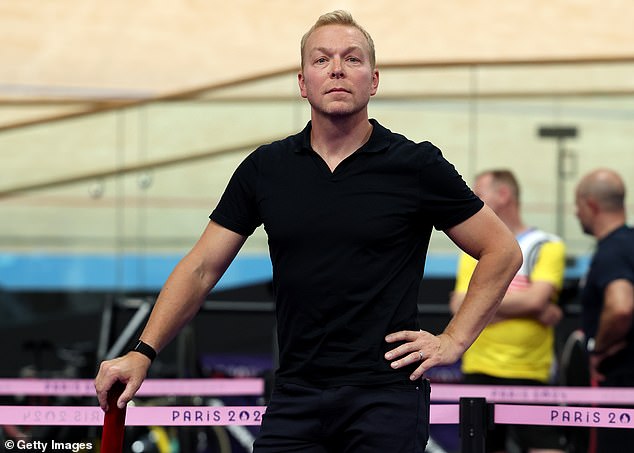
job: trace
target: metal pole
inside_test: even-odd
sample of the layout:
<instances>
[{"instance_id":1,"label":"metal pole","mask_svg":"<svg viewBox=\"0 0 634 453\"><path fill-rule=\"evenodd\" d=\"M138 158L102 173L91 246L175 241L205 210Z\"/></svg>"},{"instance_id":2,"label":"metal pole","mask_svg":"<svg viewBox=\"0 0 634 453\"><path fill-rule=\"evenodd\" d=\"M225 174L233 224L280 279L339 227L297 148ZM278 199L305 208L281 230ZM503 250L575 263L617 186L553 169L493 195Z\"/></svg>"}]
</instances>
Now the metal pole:
<instances>
[{"instance_id":1,"label":"metal pole","mask_svg":"<svg viewBox=\"0 0 634 453\"><path fill-rule=\"evenodd\" d=\"M485 453L485 440L488 427L488 418L486 398L474 398L464 397L459 399L459 430L461 441L460 453Z\"/></svg>"},{"instance_id":2,"label":"metal pole","mask_svg":"<svg viewBox=\"0 0 634 453\"><path fill-rule=\"evenodd\" d=\"M578 130L576 126L543 126L538 128L538 136L542 138L553 138L557 140L557 159L556 204L556 232L560 237L564 238L565 233L564 226L565 192L564 181L567 175L565 167L566 153L564 146L564 140L567 138L575 138L578 134Z\"/></svg>"},{"instance_id":3,"label":"metal pole","mask_svg":"<svg viewBox=\"0 0 634 453\"><path fill-rule=\"evenodd\" d=\"M564 230L564 209L565 205L564 180L565 177L564 166L565 153L562 138L557 138L557 200L556 204L557 208L556 219L556 232L559 237L563 238L565 233Z\"/></svg>"}]
</instances>

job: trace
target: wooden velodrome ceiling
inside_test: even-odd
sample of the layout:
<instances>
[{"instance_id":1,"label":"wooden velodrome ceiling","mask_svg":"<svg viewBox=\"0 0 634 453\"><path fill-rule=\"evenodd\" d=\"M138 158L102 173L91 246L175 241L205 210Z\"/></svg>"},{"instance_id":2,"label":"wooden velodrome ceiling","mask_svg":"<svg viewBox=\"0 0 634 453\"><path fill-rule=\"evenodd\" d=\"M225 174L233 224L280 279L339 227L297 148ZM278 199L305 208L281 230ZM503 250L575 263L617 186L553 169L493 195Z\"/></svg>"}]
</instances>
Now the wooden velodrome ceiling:
<instances>
[{"instance_id":1,"label":"wooden velodrome ceiling","mask_svg":"<svg viewBox=\"0 0 634 453\"><path fill-rule=\"evenodd\" d=\"M507 3L496 0L398 0L301 1L279 0L256 1L178 0L144 1L114 0L5 0L0 3L0 104L54 100L120 100L141 99L234 81L297 67L300 37L321 13L339 8L349 10L372 34L376 43L379 64L421 62L574 59L634 56L634 3L630 0L522 0Z\"/></svg>"}]
</instances>

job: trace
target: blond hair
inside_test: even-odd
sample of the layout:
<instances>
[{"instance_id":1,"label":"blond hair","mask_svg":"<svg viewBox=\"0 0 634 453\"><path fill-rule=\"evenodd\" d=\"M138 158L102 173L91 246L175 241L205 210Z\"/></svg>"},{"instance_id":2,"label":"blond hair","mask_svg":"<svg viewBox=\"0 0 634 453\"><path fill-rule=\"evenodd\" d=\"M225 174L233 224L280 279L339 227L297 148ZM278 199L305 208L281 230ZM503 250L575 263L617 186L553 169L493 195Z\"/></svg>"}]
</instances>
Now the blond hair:
<instances>
[{"instance_id":1,"label":"blond hair","mask_svg":"<svg viewBox=\"0 0 634 453\"><path fill-rule=\"evenodd\" d=\"M476 175L476 179L487 175L491 175L494 184L503 184L510 188L513 195L517 202L519 203L520 199L520 187L516 177L512 171L507 169L490 169L482 172Z\"/></svg>"},{"instance_id":2,"label":"blond hair","mask_svg":"<svg viewBox=\"0 0 634 453\"><path fill-rule=\"evenodd\" d=\"M363 34L367 41L369 49L371 67L374 69L376 62L374 43L370 35L362 26L357 23L349 12L342 10L338 10L321 15L312 27L304 35L301 40L300 50L301 54L301 67L304 68L304 52L306 43L311 34L318 28L328 25L341 25L355 27Z\"/></svg>"}]
</instances>

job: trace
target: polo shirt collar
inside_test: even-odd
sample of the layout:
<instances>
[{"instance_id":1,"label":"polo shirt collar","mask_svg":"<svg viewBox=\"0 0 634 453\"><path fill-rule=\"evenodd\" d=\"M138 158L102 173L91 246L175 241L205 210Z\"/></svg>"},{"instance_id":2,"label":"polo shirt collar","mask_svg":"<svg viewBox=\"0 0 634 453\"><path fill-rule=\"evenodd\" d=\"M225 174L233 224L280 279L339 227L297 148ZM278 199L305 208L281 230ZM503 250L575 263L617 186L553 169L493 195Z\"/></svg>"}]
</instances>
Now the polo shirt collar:
<instances>
[{"instance_id":1,"label":"polo shirt collar","mask_svg":"<svg viewBox=\"0 0 634 453\"><path fill-rule=\"evenodd\" d=\"M390 131L382 126L374 119L368 119L373 126L373 130L369 139L357 152L371 153L375 153L383 151L389 147L390 139ZM301 146L297 148L293 151L298 152L312 151L310 140L310 136L312 127L311 121L309 121L304 129L300 133Z\"/></svg>"}]
</instances>

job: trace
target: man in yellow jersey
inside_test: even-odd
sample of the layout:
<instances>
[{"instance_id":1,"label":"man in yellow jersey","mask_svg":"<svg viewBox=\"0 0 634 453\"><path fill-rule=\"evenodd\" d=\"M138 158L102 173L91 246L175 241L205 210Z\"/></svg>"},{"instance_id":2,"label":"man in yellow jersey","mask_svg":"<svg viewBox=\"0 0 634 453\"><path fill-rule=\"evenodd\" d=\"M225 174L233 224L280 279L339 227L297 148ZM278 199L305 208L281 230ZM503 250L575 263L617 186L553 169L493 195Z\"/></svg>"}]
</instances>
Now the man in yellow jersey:
<instances>
[{"instance_id":1,"label":"man in yellow jersey","mask_svg":"<svg viewBox=\"0 0 634 453\"><path fill-rule=\"evenodd\" d=\"M565 266L565 245L559 237L525 225L520 214L520 188L514 174L507 169L482 171L476 178L474 191L500 218L516 236L524 257L524 263L511 283L493 320L464 354L462 360L462 369L465 384L502 385L546 385L549 381L554 359L554 326L561 318L561 311L556 304L563 282ZM562 440L558 427L497 425L487 436L486 452L505 452L509 442L517 444L521 449L532 453L563 452ZM455 288L450 301L451 310L455 313L461 305L477 262L464 252L460 257Z\"/></svg>"}]
</instances>

